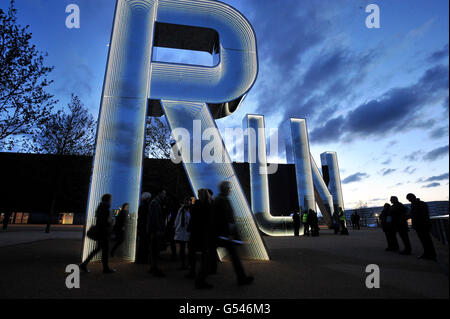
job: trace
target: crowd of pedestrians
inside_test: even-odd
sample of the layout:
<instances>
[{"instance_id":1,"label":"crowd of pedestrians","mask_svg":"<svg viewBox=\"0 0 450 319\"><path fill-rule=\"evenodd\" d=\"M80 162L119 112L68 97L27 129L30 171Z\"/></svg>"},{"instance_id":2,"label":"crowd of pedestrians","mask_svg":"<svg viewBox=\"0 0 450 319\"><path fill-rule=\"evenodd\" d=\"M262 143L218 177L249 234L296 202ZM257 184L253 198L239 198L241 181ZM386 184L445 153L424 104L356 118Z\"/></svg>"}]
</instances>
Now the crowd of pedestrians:
<instances>
[{"instance_id":1,"label":"crowd of pedestrians","mask_svg":"<svg viewBox=\"0 0 450 319\"><path fill-rule=\"evenodd\" d=\"M173 261L179 257L181 262L181 270L187 270L186 278L194 280L196 288L207 289L213 286L207 282L207 277L217 272L219 258L217 252L218 247L222 247L230 259L236 274L237 284L242 285L250 284L255 278L247 275L239 256L237 247L244 244L240 239L229 197L232 190L231 183L224 181L219 186L220 193L214 198L211 189L199 189L197 198L186 197L180 207L171 207L164 189L157 190L152 194L145 192L141 195L141 199L138 211L136 247L136 264L149 264L149 274L159 278L167 276L160 265L160 253L170 247ZM104 273L112 273L116 271L108 266L109 256L113 256L124 241L126 228L126 220L129 215L129 203L124 203L115 215L115 222L112 227L111 211L112 194L104 194L95 214L96 222L87 232L87 236L95 242L96 246L79 266L85 272L89 272L87 265L95 255L101 252L101 256ZM115 243L110 252L111 233L113 234Z\"/></svg>"}]
</instances>

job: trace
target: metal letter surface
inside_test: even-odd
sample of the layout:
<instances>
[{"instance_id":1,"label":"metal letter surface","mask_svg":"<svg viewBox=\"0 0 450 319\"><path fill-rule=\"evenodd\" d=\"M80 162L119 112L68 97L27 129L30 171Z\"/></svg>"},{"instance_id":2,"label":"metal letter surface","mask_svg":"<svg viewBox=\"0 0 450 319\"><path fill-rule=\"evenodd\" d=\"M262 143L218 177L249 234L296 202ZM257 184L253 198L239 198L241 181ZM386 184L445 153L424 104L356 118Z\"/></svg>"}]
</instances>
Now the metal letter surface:
<instances>
[{"instance_id":1,"label":"metal letter surface","mask_svg":"<svg viewBox=\"0 0 450 319\"><path fill-rule=\"evenodd\" d=\"M117 0L113 30L111 38L99 118L95 156L88 203L86 230L95 222L95 210L103 193L113 194L113 209L126 202L130 205L130 214L127 220L126 238L121 254L124 259L134 261L138 202L141 184L145 122L146 116L164 111L172 130L185 126L189 131L187 120L200 119L203 129L217 130L214 119L229 115L238 108L243 98L256 80L258 69L256 39L251 25L241 14L227 4L211 0ZM239 232L247 243L247 257L266 261L269 257L231 163L227 162L208 164L203 161L195 164L184 163L194 193L199 188L210 188L217 194L217 182L226 179L232 183L233 190L230 198L238 221ZM221 60L214 67L152 62L153 45L205 51L219 54ZM203 46L194 44L197 34L213 35ZM84 238L83 260L93 248L95 243ZM193 37L187 42L172 35L177 33ZM224 157L228 158L225 147L221 144Z\"/></svg>"}]
</instances>

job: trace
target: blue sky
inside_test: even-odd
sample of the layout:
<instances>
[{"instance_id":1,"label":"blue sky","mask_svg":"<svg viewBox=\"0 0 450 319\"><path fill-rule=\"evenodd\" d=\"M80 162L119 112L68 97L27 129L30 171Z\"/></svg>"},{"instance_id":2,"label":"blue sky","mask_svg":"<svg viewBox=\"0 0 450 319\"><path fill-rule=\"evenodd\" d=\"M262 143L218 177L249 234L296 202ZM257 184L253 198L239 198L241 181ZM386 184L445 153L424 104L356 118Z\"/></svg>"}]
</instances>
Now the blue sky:
<instances>
[{"instance_id":1,"label":"blue sky","mask_svg":"<svg viewBox=\"0 0 450 319\"><path fill-rule=\"evenodd\" d=\"M371 206L384 204L392 194L403 200L408 192L413 192L424 200L449 200L448 174L449 168L448 140L449 136L448 74L449 2L445 0L370 0L339 1L267 0L226 0L245 15L254 27L258 42L260 69L258 80L240 109L231 116L218 121L219 128L238 127L246 113L264 114L267 128L280 128L280 150L274 161L286 162L284 139L289 135L287 119L291 117L307 117L311 150L317 162L322 151L338 151L346 207L353 207L360 199ZM30 24L34 42L40 50L48 52L47 64L56 66L50 77L55 81L50 90L64 106L74 91L97 117L114 10L115 0L16 0L20 24ZM195 55L158 49L157 59L167 61L210 64L213 59L206 54ZM381 29L367 29L365 7L371 3L379 5L381 12ZM81 29L67 29L65 7L72 3L79 5L81 12ZM1 0L0 7L5 8L10 1Z\"/></svg>"}]
</instances>

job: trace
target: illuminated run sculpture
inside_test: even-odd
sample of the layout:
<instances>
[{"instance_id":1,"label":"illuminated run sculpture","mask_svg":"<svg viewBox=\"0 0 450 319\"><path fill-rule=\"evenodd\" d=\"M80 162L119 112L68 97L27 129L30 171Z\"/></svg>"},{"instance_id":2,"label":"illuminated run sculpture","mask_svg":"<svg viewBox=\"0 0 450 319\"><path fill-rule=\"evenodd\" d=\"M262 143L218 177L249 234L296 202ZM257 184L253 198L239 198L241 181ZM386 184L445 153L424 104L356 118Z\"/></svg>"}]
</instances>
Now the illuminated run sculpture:
<instances>
[{"instance_id":1,"label":"illuminated run sculpture","mask_svg":"<svg viewBox=\"0 0 450 319\"><path fill-rule=\"evenodd\" d=\"M270 167L277 164L267 164L267 158L266 143L264 119L264 115L247 114L243 121L243 128L246 133L245 138L245 149L248 154L248 159L250 171L250 180L251 206L259 227L266 234L272 236L293 236L293 221L291 217L276 216L272 216L270 212L270 201L267 172L274 169ZM307 209L311 209L315 210L315 205L314 201L317 202L325 222L328 226L332 225L333 202L332 197L322 176L310 152L306 123L306 119L295 119L290 119L291 127L291 135L293 146L294 159L296 170L297 190L298 194L300 211ZM302 226L299 233L303 233L303 228Z\"/></svg>"},{"instance_id":2,"label":"illuminated run sculpture","mask_svg":"<svg viewBox=\"0 0 450 319\"><path fill-rule=\"evenodd\" d=\"M251 25L238 11L223 3L210 0L117 0L116 8L101 104L93 170L88 203L86 230L95 222L95 210L102 195L110 192L113 196L113 208L127 201L130 206L130 215L127 224L127 237L120 255L127 260L134 260L137 216L141 184L145 123L146 116L161 116L164 112L172 130L185 129L192 133L194 120L201 124L200 135L208 128L220 138L221 151L224 158L229 159L214 120L229 115L238 108L243 98L256 80L258 69L256 39ZM270 259L230 160L221 163L191 162L190 150L182 147L180 153L194 193L200 188L210 188L217 195L219 181L228 180L232 185L231 203L236 213L239 234L246 243L246 255L250 258L265 260ZM152 61L153 46L203 51L207 51L215 56L217 65L210 67L157 62ZM86 237L84 241L83 260L95 245Z\"/></svg>"},{"instance_id":3,"label":"illuminated run sculpture","mask_svg":"<svg viewBox=\"0 0 450 319\"><path fill-rule=\"evenodd\" d=\"M340 174L337 156L336 152L325 152L320 155L321 159L322 169L324 181L325 181L332 196L335 209L336 213L339 207L345 210L344 205Z\"/></svg>"}]
</instances>

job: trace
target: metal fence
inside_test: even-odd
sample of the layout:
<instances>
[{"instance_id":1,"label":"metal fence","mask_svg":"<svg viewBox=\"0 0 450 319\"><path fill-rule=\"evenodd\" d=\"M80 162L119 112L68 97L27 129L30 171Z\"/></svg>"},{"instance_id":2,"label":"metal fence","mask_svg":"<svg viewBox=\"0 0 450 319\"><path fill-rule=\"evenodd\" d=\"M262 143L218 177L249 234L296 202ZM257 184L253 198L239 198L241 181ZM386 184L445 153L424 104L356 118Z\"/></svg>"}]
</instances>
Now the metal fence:
<instances>
[{"instance_id":1,"label":"metal fence","mask_svg":"<svg viewBox=\"0 0 450 319\"><path fill-rule=\"evenodd\" d=\"M431 222L431 232L433 235L435 237L445 245L448 245L449 220L449 215L445 215L443 216L435 216L430 218Z\"/></svg>"}]
</instances>

